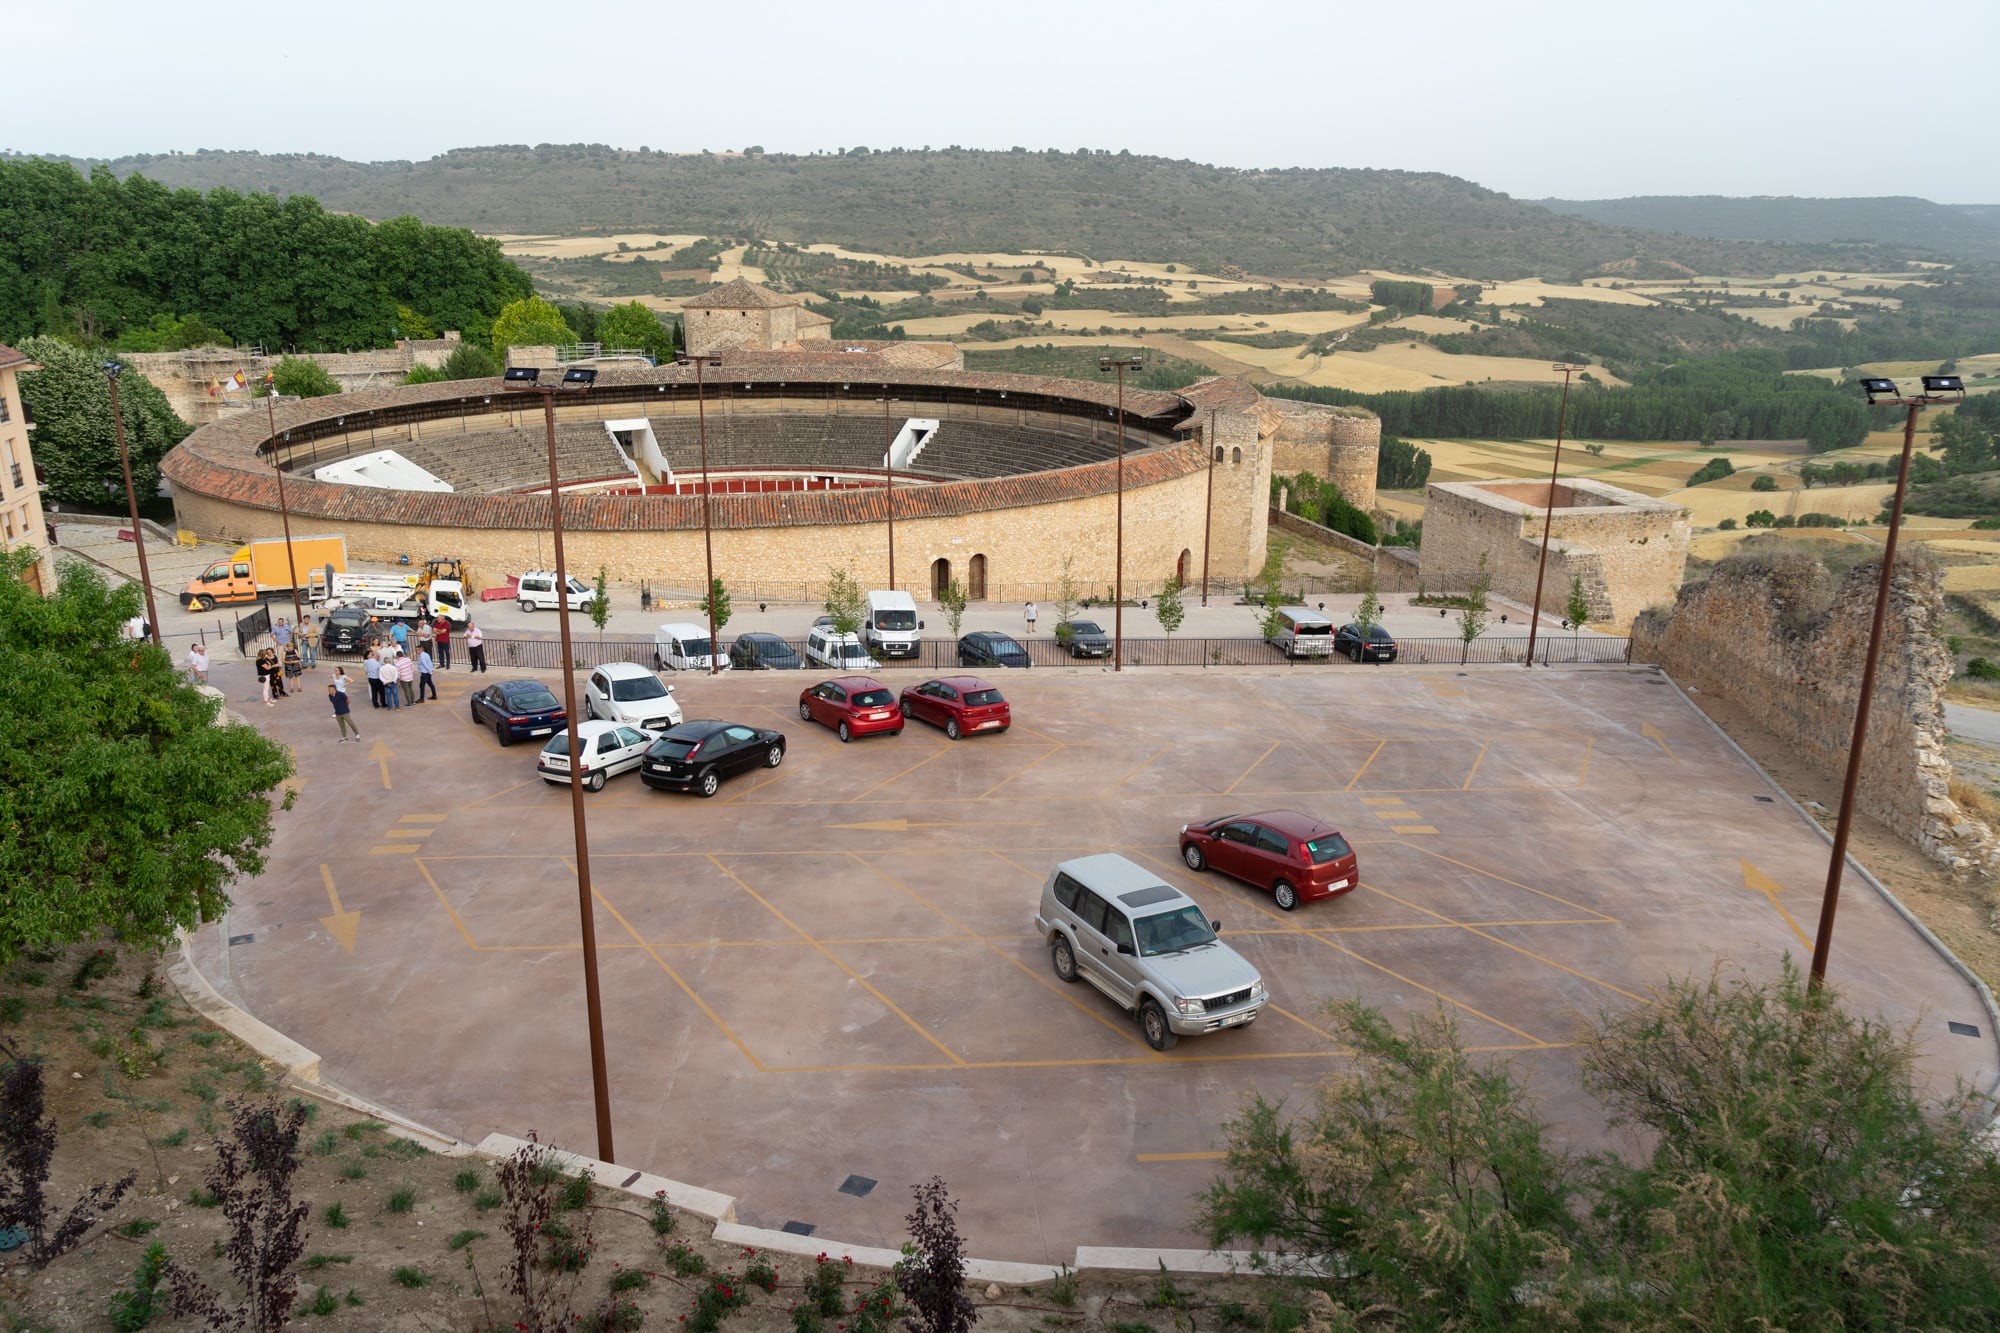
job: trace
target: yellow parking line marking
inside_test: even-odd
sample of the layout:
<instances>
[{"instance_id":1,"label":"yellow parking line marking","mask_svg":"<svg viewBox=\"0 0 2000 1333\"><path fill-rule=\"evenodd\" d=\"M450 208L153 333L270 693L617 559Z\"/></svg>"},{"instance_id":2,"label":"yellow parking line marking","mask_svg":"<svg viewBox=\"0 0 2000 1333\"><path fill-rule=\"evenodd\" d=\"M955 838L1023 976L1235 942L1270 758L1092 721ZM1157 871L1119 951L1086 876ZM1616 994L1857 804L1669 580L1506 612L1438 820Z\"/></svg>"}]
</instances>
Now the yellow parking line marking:
<instances>
[{"instance_id":1,"label":"yellow parking line marking","mask_svg":"<svg viewBox=\"0 0 2000 1333\"><path fill-rule=\"evenodd\" d=\"M386 829L381 836L388 837L427 838L433 834L436 830L432 828L398 828Z\"/></svg>"},{"instance_id":2,"label":"yellow parking line marking","mask_svg":"<svg viewBox=\"0 0 2000 1333\"><path fill-rule=\"evenodd\" d=\"M1343 790L1352 790L1359 782L1370 766L1386 746L1388 740L1384 739L1377 742L1375 748Z\"/></svg>"},{"instance_id":3,"label":"yellow parking line marking","mask_svg":"<svg viewBox=\"0 0 2000 1333\"><path fill-rule=\"evenodd\" d=\"M983 800L990 798L1002 786L1020 776L1038 764L1066 747L1065 742L1052 742L1053 748L1026 764L998 782L974 799ZM1055 799L1067 801L1073 798L1065 795L1060 797L1050 798L1021 798L1024 799Z\"/></svg>"},{"instance_id":4,"label":"yellow parking line marking","mask_svg":"<svg viewBox=\"0 0 2000 1333\"><path fill-rule=\"evenodd\" d=\"M1470 789L1471 784L1491 744L1491 740L1482 743L1479 753L1476 757L1471 769L1462 785L1462 789Z\"/></svg>"},{"instance_id":5,"label":"yellow parking line marking","mask_svg":"<svg viewBox=\"0 0 2000 1333\"><path fill-rule=\"evenodd\" d=\"M432 888L440 903L445 909L467 945L475 950L479 947L462 919L432 875L423 860L419 859L416 864L420 872Z\"/></svg>"},{"instance_id":6,"label":"yellow parking line marking","mask_svg":"<svg viewBox=\"0 0 2000 1333\"><path fill-rule=\"evenodd\" d=\"M1231 795L1240 784L1275 751L1282 742L1274 741L1243 773L1224 790L1223 795Z\"/></svg>"},{"instance_id":7,"label":"yellow parking line marking","mask_svg":"<svg viewBox=\"0 0 2000 1333\"><path fill-rule=\"evenodd\" d=\"M1421 813L1406 807L1402 809L1376 810L1372 812L1379 818L1390 821L1405 821L1424 818Z\"/></svg>"},{"instance_id":8,"label":"yellow parking line marking","mask_svg":"<svg viewBox=\"0 0 2000 1333\"><path fill-rule=\"evenodd\" d=\"M442 822L449 817L443 814L407 814L399 817L398 823L427 823Z\"/></svg>"},{"instance_id":9,"label":"yellow parking line marking","mask_svg":"<svg viewBox=\"0 0 2000 1333\"><path fill-rule=\"evenodd\" d=\"M1400 796L1379 796L1377 797L1360 797L1362 804L1372 806L1399 805L1405 804Z\"/></svg>"},{"instance_id":10,"label":"yellow parking line marking","mask_svg":"<svg viewBox=\"0 0 2000 1333\"><path fill-rule=\"evenodd\" d=\"M408 843L404 844L391 844L374 846L370 848L370 854L408 854L417 852L421 850L421 845L416 843Z\"/></svg>"},{"instance_id":11,"label":"yellow parking line marking","mask_svg":"<svg viewBox=\"0 0 2000 1333\"><path fill-rule=\"evenodd\" d=\"M1608 924L1617 922L1618 918L1603 913L1584 905L1511 879L1499 873L1414 844L1407 845L1437 859L1484 876L1582 912L1592 913Z\"/></svg>"},{"instance_id":12,"label":"yellow parking line marking","mask_svg":"<svg viewBox=\"0 0 2000 1333\"><path fill-rule=\"evenodd\" d=\"M879 789L899 780L948 752L946 747L941 745L936 747L933 753L891 776L873 785L849 799L848 803L858 802Z\"/></svg>"},{"instance_id":13,"label":"yellow parking line marking","mask_svg":"<svg viewBox=\"0 0 2000 1333\"><path fill-rule=\"evenodd\" d=\"M1135 1154L1135 1160L1140 1163L1223 1160L1228 1156L1226 1152L1217 1151L1213 1152L1145 1153Z\"/></svg>"},{"instance_id":14,"label":"yellow parking line marking","mask_svg":"<svg viewBox=\"0 0 2000 1333\"><path fill-rule=\"evenodd\" d=\"M1404 834L1437 835L1440 831L1435 827L1428 825L1400 825L1393 831Z\"/></svg>"},{"instance_id":15,"label":"yellow parking line marking","mask_svg":"<svg viewBox=\"0 0 2000 1333\"><path fill-rule=\"evenodd\" d=\"M746 1045L681 975L642 940L636 930L614 905L593 887L592 896L641 946L662 970L738 1050L753 1068L761 1072L769 1072Z\"/></svg>"},{"instance_id":16,"label":"yellow parking line marking","mask_svg":"<svg viewBox=\"0 0 2000 1333\"><path fill-rule=\"evenodd\" d=\"M1647 998L1560 963L1472 926L1458 922L1447 916L1364 882L1360 887L1373 894L1456 925L1472 934L1551 967L1603 987L1632 1000L1644 1002Z\"/></svg>"},{"instance_id":17,"label":"yellow parking line marking","mask_svg":"<svg viewBox=\"0 0 2000 1333\"><path fill-rule=\"evenodd\" d=\"M1170 742L1158 749L1151 755L1112 784L1112 790L1122 785L1174 747Z\"/></svg>"},{"instance_id":18,"label":"yellow parking line marking","mask_svg":"<svg viewBox=\"0 0 2000 1333\"><path fill-rule=\"evenodd\" d=\"M1581 789L1585 784L1594 746L1594 737L1587 736L1585 743L1585 754L1576 785L1576 789Z\"/></svg>"}]
</instances>

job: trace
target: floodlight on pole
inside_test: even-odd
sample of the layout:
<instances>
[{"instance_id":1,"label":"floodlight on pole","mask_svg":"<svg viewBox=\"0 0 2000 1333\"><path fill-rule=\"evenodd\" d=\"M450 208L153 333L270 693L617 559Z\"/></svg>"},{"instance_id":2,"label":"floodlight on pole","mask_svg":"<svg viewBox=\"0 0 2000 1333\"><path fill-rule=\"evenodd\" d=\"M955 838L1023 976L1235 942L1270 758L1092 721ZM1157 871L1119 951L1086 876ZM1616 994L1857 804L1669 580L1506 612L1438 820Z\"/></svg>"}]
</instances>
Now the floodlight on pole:
<instances>
[{"instance_id":1,"label":"floodlight on pole","mask_svg":"<svg viewBox=\"0 0 2000 1333\"><path fill-rule=\"evenodd\" d=\"M1956 376L1922 376L1923 392L1904 396L1892 379L1866 378L1859 384L1871 405L1900 406L1907 408L1900 464L1884 546L1877 593L1851 737L1847 765L1809 973L1809 988L1816 991L1823 985L1837 909L1858 786L1903 513L1918 416L1923 407L1946 401L1963 401L1963 382Z\"/></svg>"},{"instance_id":2,"label":"floodlight on pole","mask_svg":"<svg viewBox=\"0 0 2000 1333\"><path fill-rule=\"evenodd\" d=\"M551 525L555 565L562 681L570 759L569 785L576 861L588 1035L599 1160L615 1162L594 922L594 899L592 891L582 779L583 744L580 737L573 664L575 659L569 625L570 593L563 532L555 428L555 398L561 392L588 392L597 376L593 368L573 368L565 372L559 384L540 384L538 367L509 368L502 377L504 390L537 393L542 397L545 421Z\"/></svg>"},{"instance_id":3,"label":"floodlight on pole","mask_svg":"<svg viewBox=\"0 0 2000 1333\"><path fill-rule=\"evenodd\" d=\"M1201 603L1204 608L1208 606L1209 584L1209 561L1211 541L1214 467L1221 448L1216 438L1217 408L1211 408L1211 417L1205 442L1207 455L1207 482L1204 515L1204 545L1202 571Z\"/></svg>"},{"instance_id":4,"label":"floodlight on pole","mask_svg":"<svg viewBox=\"0 0 2000 1333\"><path fill-rule=\"evenodd\" d=\"M159 621L149 571L144 532L140 518L118 396L118 378L125 366L112 359L103 363L100 368L106 376L111 398L112 412L125 486L150 636L156 646L163 646Z\"/></svg>"},{"instance_id":5,"label":"floodlight on pole","mask_svg":"<svg viewBox=\"0 0 2000 1333\"><path fill-rule=\"evenodd\" d=\"M1524 668L1532 668L1541 612L1541 601L1556 492L1571 375L1584 369L1586 365L1557 362L1550 368L1563 374L1564 380L1560 403L1550 481L1546 499L1544 530L1542 535L1534 600L1531 604L1529 641L1524 659Z\"/></svg>"},{"instance_id":6,"label":"floodlight on pole","mask_svg":"<svg viewBox=\"0 0 2000 1333\"><path fill-rule=\"evenodd\" d=\"M701 497L704 536L705 574L703 601L707 609L709 653L709 675L719 674L719 646L716 641L715 608L709 471L705 431L705 396L703 372L706 367L720 367L722 358L713 356L690 356L682 353L673 363L680 367L693 366L696 371L700 463L702 476Z\"/></svg>"},{"instance_id":7,"label":"floodlight on pole","mask_svg":"<svg viewBox=\"0 0 2000 1333\"><path fill-rule=\"evenodd\" d=\"M1114 586L1114 672L1122 671L1123 544L1124 380L1126 370L1138 370L1144 365L1141 358L1102 357L1099 361L1100 372L1116 371L1118 386L1117 414L1116 527Z\"/></svg>"}]
</instances>

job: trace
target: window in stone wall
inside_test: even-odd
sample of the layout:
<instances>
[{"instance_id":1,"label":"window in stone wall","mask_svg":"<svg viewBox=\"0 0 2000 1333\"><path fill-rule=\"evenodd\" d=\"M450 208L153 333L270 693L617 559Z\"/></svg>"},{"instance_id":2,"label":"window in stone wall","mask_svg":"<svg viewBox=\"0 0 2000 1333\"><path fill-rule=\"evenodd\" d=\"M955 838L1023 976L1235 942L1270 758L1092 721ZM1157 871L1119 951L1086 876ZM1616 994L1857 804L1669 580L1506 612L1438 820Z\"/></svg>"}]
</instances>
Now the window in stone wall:
<instances>
[{"instance_id":1,"label":"window in stone wall","mask_svg":"<svg viewBox=\"0 0 2000 1333\"><path fill-rule=\"evenodd\" d=\"M1218 445L1214 447L1214 461L1219 463L1225 461L1225 452L1223 446Z\"/></svg>"},{"instance_id":2,"label":"window in stone wall","mask_svg":"<svg viewBox=\"0 0 2000 1333\"><path fill-rule=\"evenodd\" d=\"M1232 455L1230 460L1233 465L1240 464L1242 460L1242 451L1240 447L1234 447L1231 452Z\"/></svg>"},{"instance_id":3,"label":"window in stone wall","mask_svg":"<svg viewBox=\"0 0 2000 1333\"><path fill-rule=\"evenodd\" d=\"M0 394L0 423L6 423L11 421L11 409L5 394Z\"/></svg>"}]
</instances>

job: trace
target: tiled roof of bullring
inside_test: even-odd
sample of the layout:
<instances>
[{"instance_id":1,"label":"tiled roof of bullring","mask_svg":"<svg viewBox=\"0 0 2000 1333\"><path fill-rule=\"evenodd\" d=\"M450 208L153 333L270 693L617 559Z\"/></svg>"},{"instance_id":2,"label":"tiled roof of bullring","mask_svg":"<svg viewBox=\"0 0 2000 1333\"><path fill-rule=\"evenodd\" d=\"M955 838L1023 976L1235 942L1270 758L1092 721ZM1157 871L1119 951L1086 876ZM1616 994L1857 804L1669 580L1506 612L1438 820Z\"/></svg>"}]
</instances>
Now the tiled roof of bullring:
<instances>
[{"instance_id":1,"label":"tiled roof of bullring","mask_svg":"<svg viewBox=\"0 0 2000 1333\"><path fill-rule=\"evenodd\" d=\"M548 521L546 497L403 491L320 482L301 474L287 474L286 498L293 515L340 524L382 523L449 527L540 528ZM167 455L160 468L173 485L197 494L273 511L278 507L275 473L255 455L268 433L262 413L240 413L200 428ZM897 490L896 516L946 515L1037 505L1109 492L1115 484L1115 461L1017 476L948 482ZM877 489L715 496L712 510L716 522L734 527L797 526L877 521L887 516L887 496ZM526 394L504 394L497 379L399 386L275 404L279 432L338 416L361 417L373 409L433 403L449 405L504 396L532 409L535 400ZM564 524L599 531L692 529L702 525L699 497L570 496L564 499ZM891 392L951 388L1059 397L1108 407L1116 404L1115 386L1084 381L981 373L900 370L890 382ZM733 363L727 352L721 369L706 372L710 384L843 384L855 377L786 357L781 373L763 356L756 367ZM1134 487L1162 482L1203 466L1199 451L1185 446L1162 446L1126 454L1125 484ZM1184 409L1177 394L1128 390L1124 399L1128 417L1162 428ZM597 385L692 385L692 368L606 368Z\"/></svg>"},{"instance_id":2,"label":"tiled roof of bullring","mask_svg":"<svg viewBox=\"0 0 2000 1333\"><path fill-rule=\"evenodd\" d=\"M802 297L780 294L749 282L741 277L682 302L681 309L731 308L738 309L769 309L803 305Z\"/></svg>"}]
</instances>

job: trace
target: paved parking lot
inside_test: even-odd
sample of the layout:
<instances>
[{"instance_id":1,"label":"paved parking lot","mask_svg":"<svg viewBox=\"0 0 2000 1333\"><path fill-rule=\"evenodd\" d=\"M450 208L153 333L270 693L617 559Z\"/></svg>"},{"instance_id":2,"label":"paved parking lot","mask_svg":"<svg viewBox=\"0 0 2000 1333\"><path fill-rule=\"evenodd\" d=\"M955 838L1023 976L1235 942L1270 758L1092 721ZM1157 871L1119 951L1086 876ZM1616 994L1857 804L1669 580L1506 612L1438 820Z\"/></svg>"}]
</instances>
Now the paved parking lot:
<instances>
[{"instance_id":1,"label":"paved parking lot","mask_svg":"<svg viewBox=\"0 0 2000 1333\"><path fill-rule=\"evenodd\" d=\"M945 1176L976 1254L1060 1263L1080 1244L1194 1245L1189 1201L1214 1172L1222 1123L1251 1089L1298 1102L1336 1061L1316 1010L1329 997L1358 995L1395 1017L1446 1005L1471 1045L1515 1060L1577 1147L1609 1143L1598 1110L1575 1085L1575 1015L1637 1001L1657 979L1729 958L1760 974L1809 951L1827 845L1657 674L1620 668L1566 671L1398 669L998 673L1017 711L1012 732L953 743L925 725L847 745L795 715L804 672L674 680L688 713L779 726L791 739L784 766L733 780L715 800L653 792L628 775L587 801L619 1162L739 1195L742 1221L894 1246L915 1180ZM392 715L356 708L364 744L340 745L317 693L246 713L297 749L300 801L279 818L271 868L197 944L196 961L226 994L322 1055L325 1079L464 1138L527 1130L586 1153L594 1149L568 794L537 779L532 746L501 749L467 714L473 676L442 674L442 701ZM1194 895L1269 980L1274 1006L1252 1027L1150 1052L1130 1021L1092 988L1058 983L1030 923L1042 879L1061 858L1118 849ZM2000 1062L1990 1021L1973 987L1862 882L1850 878L1831 973L1859 1005L1918 1027L1932 1076L1992 1086ZM1341 826L1361 855L1362 889L1297 911L1179 864L1174 835L1189 820L1272 806L1305 809ZM358 919L351 954L335 936L334 898ZM236 699L252 693L247 666L217 673Z\"/></svg>"}]
</instances>

